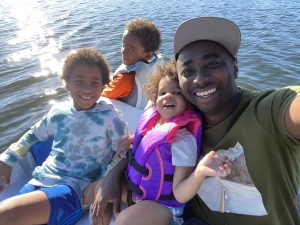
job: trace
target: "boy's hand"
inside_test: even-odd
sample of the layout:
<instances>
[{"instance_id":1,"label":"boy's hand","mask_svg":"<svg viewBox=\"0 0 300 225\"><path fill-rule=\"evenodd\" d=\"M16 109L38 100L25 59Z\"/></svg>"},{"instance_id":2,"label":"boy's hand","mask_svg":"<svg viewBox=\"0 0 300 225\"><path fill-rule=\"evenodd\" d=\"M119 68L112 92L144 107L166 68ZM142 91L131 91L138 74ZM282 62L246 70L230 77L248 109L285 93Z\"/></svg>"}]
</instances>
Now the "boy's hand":
<instances>
[{"instance_id":1,"label":"boy's hand","mask_svg":"<svg viewBox=\"0 0 300 225\"><path fill-rule=\"evenodd\" d=\"M221 156L217 155L217 153L213 151L211 151L202 158L199 162L196 168L196 174L199 174L199 176L205 176L203 177L210 176L214 176L225 177L231 173L231 163L226 156Z\"/></svg>"},{"instance_id":2,"label":"boy's hand","mask_svg":"<svg viewBox=\"0 0 300 225\"><path fill-rule=\"evenodd\" d=\"M10 183L10 179L12 168L8 165L5 163L1 161L0 162L0 193L4 191L4 190Z\"/></svg>"},{"instance_id":3,"label":"boy's hand","mask_svg":"<svg viewBox=\"0 0 300 225\"><path fill-rule=\"evenodd\" d=\"M113 158L113 160L117 158L119 156L121 156L121 158L126 158L127 151L128 152L130 149L130 144L131 144L133 139L133 135L132 135L128 137L127 137L120 141L118 145L117 150Z\"/></svg>"}]
</instances>

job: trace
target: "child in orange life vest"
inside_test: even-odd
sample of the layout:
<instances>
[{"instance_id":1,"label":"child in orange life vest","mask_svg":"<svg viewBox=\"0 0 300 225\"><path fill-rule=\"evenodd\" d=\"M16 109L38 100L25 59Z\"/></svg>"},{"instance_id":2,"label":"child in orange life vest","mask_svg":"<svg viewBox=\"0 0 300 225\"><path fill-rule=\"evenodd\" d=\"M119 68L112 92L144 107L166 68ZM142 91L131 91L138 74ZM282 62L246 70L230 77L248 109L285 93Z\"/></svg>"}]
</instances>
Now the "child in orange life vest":
<instances>
[{"instance_id":1,"label":"child in orange life vest","mask_svg":"<svg viewBox=\"0 0 300 225\"><path fill-rule=\"evenodd\" d=\"M173 199L163 200L144 197L150 193L147 188L142 197L138 196L133 189L132 201L137 203L123 210L117 217L115 223L116 225L127 224L141 224L146 225L154 224L165 225L170 224L174 225L183 223L182 215L184 207L183 203L189 201L196 193L205 177L210 176L218 176L225 177L230 173L231 169L230 162L225 158L218 157L214 151L209 153L197 164L196 160L197 156L197 143L195 137L185 126L182 121L199 122L201 126L201 118L194 113L188 106L189 104L182 94L179 86L177 73L174 61L168 64L164 64L157 66L155 71L149 78L146 89L149 100L153 102L154 106L146 111L140 120L135 138L138 140L142 136L140 144L136 146L134 140L133 147L134 162L137 161L137 154L140 149L141 154L148 154L147 150L151 146L155 146L155 151L160 151L162 161L166 158L163 152L168 149L161 147L161 141L152 143L155 138L155 134L163 134L162 129L168 132L167 136L172 133L171 129L164 129L178 125L180 126L171 140L171 144L169 148L171 152L171 157L170 161L175 169L173 176L172 184L170 192L174 194L176 200L179 206L175 206ZM92 218L93 222L98 222L97 214L100 209L97 203L98 196L95 197L92 213ZM151 171L152 176L157 171L167 171L164 169L152 167ZM131 161L128 168L129 186L133 183L131 179L130 169L131 165ZM146 161L147 166L144 168L151 168L151 161ZM151 141L149 143L142 142L145 138ZM141 179L146 180L152 179L147 176ZM141 182L139 188L145 190L146 185L141 187ZM162 164L164 168L168 162L164 161ZM170 143L163 139L163 144ZM174 124L176 121L181 121L180 123ZM143 128L139 130L141 123ZM150 133L154 134L149 138ZM128 193L124 192L123 197ZM139 169L133 166L135 170ZM116 154L120 153L119 149ZM151 116L148 116L150 111ZM167 124L172 124L170 127Z\"/></svg>"},{"instance_id":2,"label":"child in orange life vest","mask_svg":"<svg viewBox=\"0 0 300 225\"><path fill-rule=\"evenodd\" d=\"M161 34L159 30L152 21L144 19L135 19L126 24L123 36L121 52L122 56L122 63L113 75L113 79L106 87L103 91L102 96L123 101L124 102L138 108L144 109L147 104L147 99L143 91L144 86L148 76L152 73L155 66L158 63L163 59L158 52L161 42Z\"/></svg>"}]
</instances>

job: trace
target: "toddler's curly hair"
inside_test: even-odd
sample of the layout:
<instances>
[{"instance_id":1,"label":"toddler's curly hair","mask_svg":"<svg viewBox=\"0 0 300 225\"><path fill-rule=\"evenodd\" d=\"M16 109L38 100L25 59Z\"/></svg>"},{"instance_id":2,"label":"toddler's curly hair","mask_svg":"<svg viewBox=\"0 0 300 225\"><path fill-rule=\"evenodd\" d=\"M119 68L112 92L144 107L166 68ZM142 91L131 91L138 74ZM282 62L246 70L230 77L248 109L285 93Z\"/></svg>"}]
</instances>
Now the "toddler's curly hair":
<instances>
[{"instance_id":1,"label":"toddler's curly hair","mask_svg":"<svg viewBox=\"0 0 300 225\"><path fill-rule=\"evenodd\" d=\"M158 90L161 79L168 77L178 82L178 75L176 67L176 63L174 59L173 59L168 63L164 62L156 66L154 71L153 72L148 78L146 85L145 90L148 100L149 100L154 103L156 102L158 95Z\"/></svg>"}]
</instances>

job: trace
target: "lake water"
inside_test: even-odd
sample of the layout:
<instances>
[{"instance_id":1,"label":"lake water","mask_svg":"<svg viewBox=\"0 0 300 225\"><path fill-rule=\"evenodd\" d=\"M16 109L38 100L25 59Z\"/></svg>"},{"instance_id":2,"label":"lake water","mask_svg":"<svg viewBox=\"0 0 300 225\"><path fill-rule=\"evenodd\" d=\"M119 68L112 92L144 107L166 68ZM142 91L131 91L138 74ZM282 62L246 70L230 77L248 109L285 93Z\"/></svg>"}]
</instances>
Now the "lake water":
<instances>
[{"instance_id":1,"label":"lake water","mask_svg":"<svg viewBox=\"0 0 300 225\"><path fill-rule=\"evenodd\" d=\"M173 46L173 35L177 26L187 19L199 16L220 16L232 20L240 26L242 34L241 48L238 54L239 66L239 84L251 88L262 89L275 88L290 85L300 85L300 0L250 0L246 1L234 0L223 1L211 0L190 0L182 1L170 0L166 1L156 0L149 1L135 0L97 0L0 0L0 152L24 133L28 128L45 114L54 102L66 99L67 94L56 75L60 72L63 59L70 50L85 46L93 47L101 51L105 55L113 70L120 64L120 53L121 41L124 25L131 19L139 17L153 20L161 30L163 41L160 51L167 60L172 56Z\"/></svg>"}]
</instances>

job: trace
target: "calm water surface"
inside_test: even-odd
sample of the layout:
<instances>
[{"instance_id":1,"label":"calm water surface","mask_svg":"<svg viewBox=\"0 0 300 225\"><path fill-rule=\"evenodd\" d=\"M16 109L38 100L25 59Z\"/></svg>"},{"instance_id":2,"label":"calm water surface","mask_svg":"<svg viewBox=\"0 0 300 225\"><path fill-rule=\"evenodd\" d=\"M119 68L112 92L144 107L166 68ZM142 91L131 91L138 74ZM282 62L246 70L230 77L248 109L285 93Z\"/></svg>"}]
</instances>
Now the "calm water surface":
<instances>
[{"instance_id":1,"label":"calm water surface","mask_svg":"<svg viewBox=\"0 0 300 225\"><path fill-rule=\"evenodd\" d=\"M135 0L100 0L96 1L88 0L0 0L0 152L21 135L47 111L54 102L66 99L67 95L57 76L61 69L62 62L67 53L73 49L84 46L93 47L103 52L111 66L113 70L120 64L120 52L121 40L124 26L129 20L138 17L152 19L162 31L163 42L160 50L166 59L171 58L173 48L172 44L174 31L179 24L187 19L199 16L220 16L232 20L240 26L242 34L242 42L238 57L240 67L238 84L252 88L260 89L275 88L290 85L300 85L300 28L300 2L296 0L248 0L247 2L238 0L219 1L213 0L164 1L158 0L147 1Z\"/></svg>"}]
</instances>

